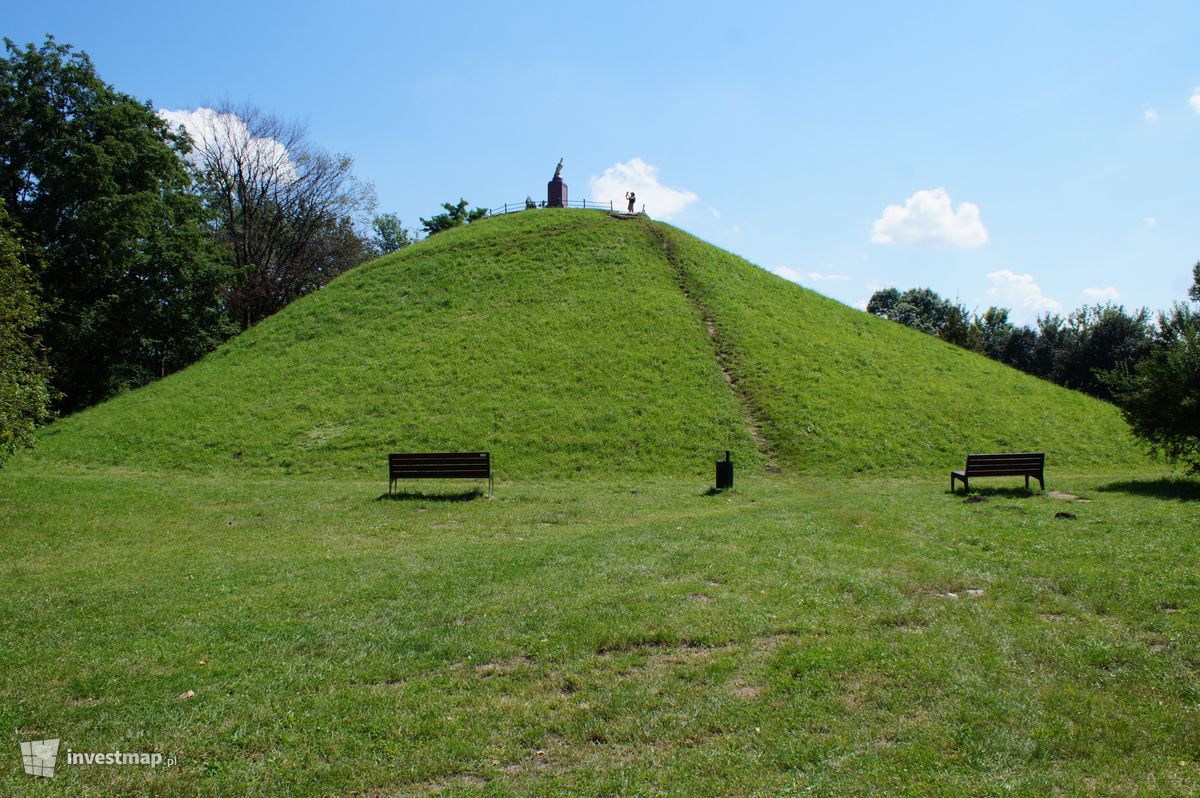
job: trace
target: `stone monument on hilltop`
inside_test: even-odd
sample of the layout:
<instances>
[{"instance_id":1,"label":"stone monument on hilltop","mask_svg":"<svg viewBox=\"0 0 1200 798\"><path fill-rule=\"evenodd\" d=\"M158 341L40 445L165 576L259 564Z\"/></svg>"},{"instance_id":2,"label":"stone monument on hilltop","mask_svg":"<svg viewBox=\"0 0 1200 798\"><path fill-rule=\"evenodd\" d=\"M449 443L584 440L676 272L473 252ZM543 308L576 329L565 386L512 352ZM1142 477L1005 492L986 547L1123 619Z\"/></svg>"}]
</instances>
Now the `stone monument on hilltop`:
<instances>
[{"instance_id":1,"label":"stone monument on hilltop","mask_svg":"<svg viewBox=\"0 0 1200 798\"><path fill-rule=\"evenodd\" d=\"M552 179L548 184L548 189L546 207L557 208L565 208L568 204L568 187L563 181L561 175L563 164L561 157Z\"/></svg>"}]
</instances>

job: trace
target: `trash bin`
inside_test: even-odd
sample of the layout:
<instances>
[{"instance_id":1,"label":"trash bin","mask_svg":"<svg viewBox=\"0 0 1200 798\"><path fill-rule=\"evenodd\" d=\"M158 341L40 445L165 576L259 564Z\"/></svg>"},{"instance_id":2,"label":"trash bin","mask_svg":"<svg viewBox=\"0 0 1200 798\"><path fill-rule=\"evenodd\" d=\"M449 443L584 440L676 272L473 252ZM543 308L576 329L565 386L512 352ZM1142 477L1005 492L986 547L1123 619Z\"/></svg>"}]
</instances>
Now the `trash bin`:
<instances>
[{"instance_id":1,"label":"trash bin","mask_svg":"<svg viewBox=\"0 0 1200 798\"><path fill-rule=\"evenodd\" d=\"M720 491L733 488L733 464L730 451L726 450L724 460L718 460L716 463L716 490Z\"/></svg>"}]
</instances>

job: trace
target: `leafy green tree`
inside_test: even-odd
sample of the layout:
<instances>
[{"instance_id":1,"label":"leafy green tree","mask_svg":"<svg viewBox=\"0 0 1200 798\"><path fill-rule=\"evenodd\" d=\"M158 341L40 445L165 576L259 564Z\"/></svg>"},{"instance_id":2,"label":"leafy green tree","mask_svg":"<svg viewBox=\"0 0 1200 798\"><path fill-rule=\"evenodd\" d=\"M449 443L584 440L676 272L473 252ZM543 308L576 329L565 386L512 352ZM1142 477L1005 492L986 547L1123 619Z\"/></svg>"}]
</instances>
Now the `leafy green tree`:
<instances>
[{"instance_id":1,"label":"leafy green tree","mask_svg":"<svg viewBox=\"0 0 1200 798\"><path fill-rule=\"evenodd\" d=\"M970 315L963 305L955 303L947 303L942 325L938 336L948 342L964 348L972 348L970 334L971 320Z\"/></svg>"},{"instance_id":2,"label":"leafy green tree","mask_svg":"<svg viewBox=\"0 0 1200 798\"><path fill-rule=\"evenodd\" d=\"M5 57L0 60L0 194L28 247L40 253L39 283L48 310L41 328L63 410L76 410L184 365L224 336L218 291L227 262L206 236L208 218L179 155L190 148L187 138L172 132L150 107L102 82L88 56L49 38L40 46L19 47L5 39Z\"/></svg>"},{"instance_id":3,"label":"leafy green tree","mask_svg":"<svg viewBox=\"0 0 1200 798\"><path fill-rule=\"evenodd\" d=\"M887 288L874 292L867 305L868 312L938 337L961 346L968 346L970 341L970 325L969 316L965 308L941 297L929 288L914 288L901 293L896 288Z\"/></svg>"},{"instance_id":4,"label":"leafy green tree","mask_svg":"<svg viewBox=\"0 0 1200 798\"><path fill-rule=\"evenodd\" d=\"M427 235L432 235L439 232L476 221L487 216L489 212L488 209L477 207L468 211L468 202L461 198L457 204L449 203L442 203L442 207L446 212L434 216L430 219L420 218L423 228Z\"/></svg>"},{"instance_id":5,"label":"leafy green tree","mask_svg":"<svg viewBox=\"0 0 1200 798\"><path fill-rule=\"evenodd\" d=\"M0 202L0 464L4 463L18 448L33 445L33 429L50 417L49 367L36 330L42 318L36 282L24 259L28 255L23 250L11 220Z\"/></svg>"},{"instance_id":6,"label":"leafy green tree","mask_svg":"<svg viewBox=\"0 0 1200 798\"><path fill-rule=\"evenodd\" d=\"M975 334L974 339L977 343L977 350L990 358L1003 361L1011 337L1015 328L1008 320L1009 310L992 306L986 310L982 316L976 316L972 323L972 329Z\"/></svg>"},{"instance_id":7,"label":"leafy green tree","mask_svg":"<svg viewBox=\"0 0 1200 798\"><path fill-rule=\"evenodd\" d=\"M383 213L375 216L372 220L372 227L375 231L375 235L372 240L372 246L379 255L386 255L411 245L416 242L416 236L414 232L404 227L401 219L395 213Z\"/></svg>"},{"instance_id":8,"label":"leafy green tree","mask_svg":"<svg viewBox=\"0 0 1200 798\"><path fill-rule=\"evenodd\" d=\"M1168 312L1159 314L1157 331L1149 354L1132 367L1122 364L1106 374L1105 378L1134 433L1174 463L1184 463L1190 473L1200 473L1200 312L1179 302ZM1193 270L1194 281L1188 296L1200 304L1200 263Z\"/></svg>"},{"instance_id":9,"label":"leafy green tree","mask_svg":"<svg viewBox=\"0 0 1200 798\"><path fill-rule=\"evenodd\" d=\"M1068 329L1064 318L1057 314L1047 313L1038 318L1031 355L1030 373L1061 385L1062 361L1073 344L1073 333Z\"/></svg>"},{"instance_id":10,"label":"leafy green tree","mask_svg":"<svg viewBox=\"0 0 1200 798\"><path fill-rule=\"evenodd\" d=\"M1031 374L1035 374L1035 350L1038 338L1036 331L1026 326L1012 328L1004 343L998 359L1003 362L1015 368Z\"/></svg>"},{"instance_id":11,"label":"leafy green tree","mask_svg":"<svg viewBox=\"0 0 1200 798\"><path fill-rule=\"evenodd\" d=\"M868 301L866 309L868 313L894 321L894 309L900 301L900 292L894 286L875 291Z\"/></svg>"},{"instance_id":12,"label":"leafy green tree","mask_svg":"<svg viewBox=\"0 0 1200 798\"><path fill-rule=\"evenodd\" d=\"M938 334L945 319L947 302L929 288L918 288L906 291L902 294L898 303L893 309L895 320L905 325L933 335Z\"/></svg>"},{"instance_id":13,"label":"leafy green tree","mask_svg":"<svg viewBox=\"0 0 1200 798\"><path fill-rule=\"evenodd\" d=\"M1115 369L1130 370L1149 353L1152 341L1152 327L1149 311L1142 309L1129 313L1123 306L1107 304L1080 308L1069 315L1066 324L1068 332L1062 339L1056 379L1059 384L1108 400L1114 398L1104 375Z\"/></svg>"}]
</instances>

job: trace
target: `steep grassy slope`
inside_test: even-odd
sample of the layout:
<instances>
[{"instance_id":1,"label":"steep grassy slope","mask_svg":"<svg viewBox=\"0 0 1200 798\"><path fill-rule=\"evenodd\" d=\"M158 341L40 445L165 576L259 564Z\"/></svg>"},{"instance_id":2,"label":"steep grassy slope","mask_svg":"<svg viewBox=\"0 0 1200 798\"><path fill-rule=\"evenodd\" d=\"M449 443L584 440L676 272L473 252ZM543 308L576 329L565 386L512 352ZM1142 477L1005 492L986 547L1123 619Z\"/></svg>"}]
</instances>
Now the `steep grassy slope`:
<instances>
[{"instance_id":1,"label":"steep grassy slope","mask_svg":"<svg viewBox=\"0 0 1200 798\"><path fill-rule=\"evenodd\" d=\"M241 336L184 372L57 423L44 432L40 448L24 462L346 475L379 473L386 450L491 449L501 478L612 474L708 475L716 452L730 447L744 468L776 464L789 471L819 468L839 472L944 468L959 463L967 450L1046 449L1053 468L1118 465L1139 460L1115 409L818 296L668 226L591 212L543 211L488 220L449 232L355 270ZM737 382L729 386L715 351Z\"/></svg>"},{"instance_id":2,"label":"steep grassy slope","mask_svg":"<svg viewBox=\"0 0 1200 798\"><path fill-rule=\"evenodd\" d=\"M1048 468L1118 467L1145 463L1115 407L1033 377L895 323L879 320L809 291L667 225L658 225L650 232L679 273L689 292L718 329L720 347L783 467L795 469L830 469L843 472L911 470L918 467L961 466L966 451L1047 451Z\"/></svg>"},{"instance_id":3,"label":"steep grassy slope","mask_svg":"<svg viewBox=\"0 0 1200 798\"><path fill-rule=\"evenodd\" d=\"M628 471L636 473L708 473L718 450L730 448L744 461L755 455L736 402L727 389L702 323L678 290L672 273L639 226L593 212L520 214L446 232L407 250L356 269L254 328L179 374L57 423L47 431L35 456L44 460L204 470L252 467L322 474L379 473L387 450L490 449L501 477Z\"/></svg>"}]
</instances>

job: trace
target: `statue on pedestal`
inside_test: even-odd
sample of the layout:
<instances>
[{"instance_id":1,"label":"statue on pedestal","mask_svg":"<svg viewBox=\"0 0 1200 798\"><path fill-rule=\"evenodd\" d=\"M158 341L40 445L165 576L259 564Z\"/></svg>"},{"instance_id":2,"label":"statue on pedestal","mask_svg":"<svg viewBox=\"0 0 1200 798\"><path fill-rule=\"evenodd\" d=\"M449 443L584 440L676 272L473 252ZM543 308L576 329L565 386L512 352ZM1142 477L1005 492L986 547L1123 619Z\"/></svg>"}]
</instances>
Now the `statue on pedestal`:
<instances>
[{"instance_id":1,"label":"statue on pedestal","mask_svg":"<svg viewBox=\"0 0 1200 798\"><path fill-rule=\"evenodd\" d=\"M561 157L556 168L552 179L548 184L546 207L555 208L563 208L568 207L568 193L567 186L563 181L561 175L563 167L563 160Z\"/></svg>"}]
</instances>

